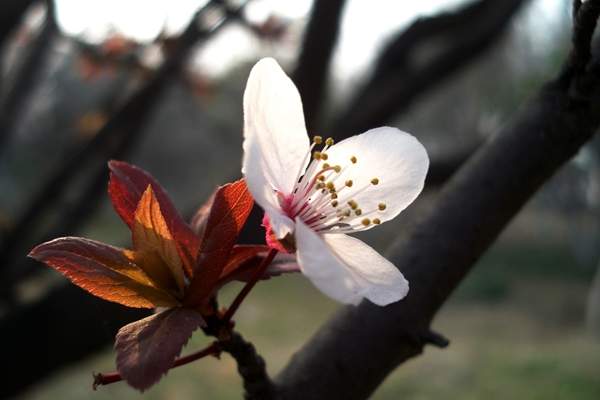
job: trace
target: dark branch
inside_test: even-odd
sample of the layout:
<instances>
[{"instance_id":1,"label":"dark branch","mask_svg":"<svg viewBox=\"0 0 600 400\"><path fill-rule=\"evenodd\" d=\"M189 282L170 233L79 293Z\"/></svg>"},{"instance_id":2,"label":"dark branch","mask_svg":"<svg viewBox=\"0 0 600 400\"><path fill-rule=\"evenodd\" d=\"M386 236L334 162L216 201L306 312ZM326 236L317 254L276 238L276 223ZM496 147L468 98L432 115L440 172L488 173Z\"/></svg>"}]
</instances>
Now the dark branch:
<instances>
[{"instance_id":1,"label":"dark branch","mask_svg":"<svg viewBox=\"0 0 600 400\"><path fill-rule=\"evenodd\" d=\"M52 47L53 38L56 33L57 29L55 21L52 1L47 1L47 8L45 20L42 27L26 51L25 59L18 67L18 71L13 79L14 83L10 86L0 109L0 157L2 156L2 152L6 151L11 137L14 133L15 126L22 114L28 101L39 80L39 77L45 65L45 61Z\"/></svg>"},{"instance_id":2,"label":"dark branch","mask_svg":"<svg viewBox=\"0 0 600 400\"><path fill-rule=\"evenodd\" d=\"M229 354L236 360L238 367L238 371L243 380L245 392L245 398L248 400L264 400L275 399L274 387L268 375L264 360L256 351L253 345L245 340L239 333L233 332L230 339L220 342L221 349Z\"/></svg>"},{"instance_id":3,"label":"dark branch","mask_svg":"<svg viewBox=\"0 0 600 400\"><path fill-rule=\"evenodd\" d=\"M420 19L393 40L384 50L372 77L353 97L349 104L334 121L332 132L334 138L340 139L383 124L404 111L421 95L441 84L454 73L467 66L499 39L511 20L525 0L480 0L453 13ZM434 54L429 56L423 61L419 61L419 55L430 52L435 49Z\"/></svg>"},{"instance_id":4,"label":"dark branch","mask_svg":"<svg viewBox=\"0 0 600 400\"><path fill-rule=\"evenodd\" d=\"M32 0L4 0L0 8L0 48L5 44L7 38L22 21L23 16L27 10L36 1Z\"/></svg>"},{"instance_id":5,"label":"dark branch","mask_svg":"<svg viewBox=\"0 0 600 400\"><path fill-rule=\"evenodd\" d=\"M324 103L331 58L336 43L341 22L345 0L318 0L314 2L310 19L304 35L302 47L294 74L293 79L298 88L301 95L309 132L314 131L318 122L319 114Z\"/></svg>"},{"instance_id":6,"label":"dark branch","mask_svg":"<svg viewBox=\"0 0 600 400\"><path fill-rule=\"evenodd\" d=\"M401 269L411 283L411 291L405 300L381 309L365 301L357 307L345 307L319 331L293 358L277 379L278 389L284 399L305 399L328 398L364 399L370 396L388 374L400 364L422 352L424 343L438 340L414 340L422 332L427 332L432 319L473 265L492 243L511 219L551 175L575 154L600 127L600 77L585 69L568 81L561 78L547 84L510 124L479 149L450 181L439 196L436 206L407 237L392 249L390 257ZM570 89L579 79L588 83L587 97L572 98Z\"/></svg>"}]
</instances>

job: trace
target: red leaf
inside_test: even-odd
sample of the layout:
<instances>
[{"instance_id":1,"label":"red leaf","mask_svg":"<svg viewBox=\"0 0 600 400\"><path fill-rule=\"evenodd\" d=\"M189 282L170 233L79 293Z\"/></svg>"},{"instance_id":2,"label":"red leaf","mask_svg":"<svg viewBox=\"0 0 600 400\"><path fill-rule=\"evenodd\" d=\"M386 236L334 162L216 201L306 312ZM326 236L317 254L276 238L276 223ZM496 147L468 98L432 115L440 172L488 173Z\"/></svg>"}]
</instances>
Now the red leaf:
<instances>
[{"instance_id":1,"label":"red leaf","mask_svg":"<svg viewBox=\"0 0 600 400\"><path fill-rule=\"evenodd\" d=\"M196 269L185 300L185 304L197 305L207 300L215 289L222 272L229 258L230 253L245 222L253 206L253 199L244 181L240 180L221 187L214 193L206 221L203 225L200 249L198 255Z\"/></svg>"},{"instance_id":2,"label":"red leaf","mask_svg":"<svg viewBox=\"0 0 600 400\"><path fill-rule=\"evenodd\" d=\"M135 214L135 221L132 228L132 238L135 252L158 255L162 262L155 262L139 263L149 276L158 278L163 288L174 287L169 282L174 282L180 294L184 294L185 278L181 259L175 242L159 206L157 199L150 184L139 201Z\"/></svg>"},{"instance_id":3,"label":"red leaf","mask_svg":"<svg viewBox=\"0 0 600 400\"><path fill-rule=\"evenodd\" d=\"M157 382L173 365L187 341L194 331L205 323L200 313L191 309L176 307L129 324L120 329L116 336L115 347L117 354L116 362L119 373L131 386L141 391L147 389Z\"/></svg>"},{"instance_id":4,"label":"red leaf","mask_svg":"<svg viewBox=\"0 0 600 400\"><path fill-rule=\"evenodd\" d=\"M134 222L134 215L138 204L146 188L150 185L155 193L158 203L177 245L180 256L184 264L184 269L188 277L193 276L194 260L199 248L200 240L186 223L177 211L166 192L158 182L146 171L125 162L112 160L108 164L110 169L109 194L114 207L116 211L127 225L132 229Z\"/></svg>"},{"instance_id":5,"label":"red leaf","mask_svg":"<svg viewBox=\"0 0 600 400\"><path fill-rule=\"evenodd\" d=\"M30 252L29 256L52 267L64 275L74 283L94 295L106 300L137 308L171 307L178 304L177 300L167 292L163 290L137 265L132 261L131 252L87 239L72 237L66 237L44 243L36 247Z\"/></svg>"},{"instance_id":6,"label":"red leaf","mask_svg":"<svg viewBox=\"0 0 600 400\"><path fill-rule=\"evenodd\" d=\"M235 245L232 250L228 261L222 272L219 282L218 288L229 282L235 280L247 282L253 275L255 269L259 267L269 251L269 247L265 245ZM294 256L290 254L280 253L267 268L264 275L260 279L267 280L274 276L278 276L285 273L298 272L300 271L299 267Z\"/></svg>"},{"instance_id":7,"label":"red leaf","mask_svg":"<svg viewBox=\"0 0 600 400\"><path fill-rule=\"evenodd\" d=\"M235 245L232 249L228 260L220 275L219 281L221 282L220 286L225 283L232 280L238 279L236 272L251 269L258 266L266 254L269 250L269 247L265 245Z\"/></svg>"}]
</instances>

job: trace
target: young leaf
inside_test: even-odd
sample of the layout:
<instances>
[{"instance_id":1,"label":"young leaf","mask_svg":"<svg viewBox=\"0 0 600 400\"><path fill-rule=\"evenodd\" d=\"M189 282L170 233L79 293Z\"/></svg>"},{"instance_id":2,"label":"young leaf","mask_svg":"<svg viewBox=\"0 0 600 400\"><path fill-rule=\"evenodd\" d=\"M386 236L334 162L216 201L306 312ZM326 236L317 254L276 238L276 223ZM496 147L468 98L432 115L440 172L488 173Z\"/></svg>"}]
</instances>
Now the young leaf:
<instances>
[{"instance_id":1,"label":"young leaf","mask_svg":"<svg viewBox=\"0 0 600 400\"><path fill-rule=\"evenodd\" d=\"M248 281L253 275L255 269L259 267L269 251L269 247L265 245L235 245L231 251L229 260L223 270L219 280L218 287L222 286L228 282L235 280L242 281ZM266 280L285 273L300 272L295 256L290 254L280 253L267 268L261 279Z\"/></svg>"},{"instance_id":2,"label":"young leaf","mask_svg":"<svg viewBox=\"0 0 600 400\"><path fill-rule=\"evenodd\" d=\"M176 307L129 324L120 329L116 336L115 347L117 354L117 368L122 377L133 387L141 391L145 390L160 380L161 376L167 373L194 331L205 323L201 315L196 311L186 308Z\"/></svg>"},{"instance_id":3,"label":"young leaf","mask_svg":"<svg viewBox=\"0 0 600 400\"><path fill-rule=\"evenodd\" d=\"M125 162L112 160L108 164L111 172L108 191L114 208L123 220L131 228L133 224L135 211L144 191L150 185L154 192L170 231L174 237L188 277L192 276L194 264L194 258L199 248L199 238L185 222L176 209L165 190L149 173Z\"/></svg>"},{"instance_id":4,"label":"young leaf","mask_svg":"<svg viewBox=\"0 0 600 400\"><path fill-rule=\"evenodd\" d=\"M177 300L167 292L158 287L145 272L128 257L131 252L87 239L72 237L66 237L53 240L42 244L36 247L30 252L29 256L48 265L63 274L75 284L98 297L127 306L139 308L172 307L178 304Z\"/></svg>"},{"instance_id":5,"label":"young leaf","mask_svg":"<svg viewBox=\"0 0 600 400\"><path fill-rule=\"evenodd\" d=\"M206 220L203 224L200 250L198 254L196 269L185 299L185 304L197 305L205 301L213 292L228 260L232 248L253 206L253 199L247 188L245 181L241 180L220 187L214 194Z\"/></svg>"},{"instance_id":6,"label":"young leaf","mask_svg":"<svg viewBox=\"0 0 600 400\"><path fill-rule=\"evenodd\" d=\"M185 286L184 274L182 264L177 247L169 229L151 185L149 185L142 195L134 214L134 221L131 228L134 248L136 252L148 254L144 258L150 262L138 263L144 268L146 273L158 281L161 287L172 287L171 283L173 278L178 289L182 294ZM149 256L153 253L157 254L163 262L154 262ZM165 263L169 270L165 271Z\"/></svg>"}]
</instances>

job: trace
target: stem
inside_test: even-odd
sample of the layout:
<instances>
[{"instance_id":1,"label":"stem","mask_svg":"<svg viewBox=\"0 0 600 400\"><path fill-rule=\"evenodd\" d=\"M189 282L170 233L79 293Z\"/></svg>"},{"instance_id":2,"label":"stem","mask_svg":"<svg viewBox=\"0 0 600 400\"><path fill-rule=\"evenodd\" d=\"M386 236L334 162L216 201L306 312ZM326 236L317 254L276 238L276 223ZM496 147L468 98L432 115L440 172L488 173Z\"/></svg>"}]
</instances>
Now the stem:
<instances>
[{"instance_id":1,"label":"stem","mask_svg":"<svg viewBox=\"0 0 600 400\"><path fill-rule=\"evenodd\" d=\"M227 310L222 320L225 325L230 321L242 302L255 285L260 278L264 273L266 269L271 263L279 250L271 249L266 257L259 266L256 270L254 274L251 278L242 289L233 301L229 308Z\"/></svg>"},{"instance_id":2,"label":"stem","mask_svg":"<svg viewBox=\"0 0 600 400\"><path fill-rule=\"evenodd\" d=\"M170 369L178 367L192 362L210 355L218 355L221 351L221 347L218 342L214 342L210 345L203 349L183 357L178 358ZM117 382L122 381L123 379L119 372L115 371L116 372L94 374L93 390L96 390L98 386L111 384Z\"/></svg>"}]
</instances>

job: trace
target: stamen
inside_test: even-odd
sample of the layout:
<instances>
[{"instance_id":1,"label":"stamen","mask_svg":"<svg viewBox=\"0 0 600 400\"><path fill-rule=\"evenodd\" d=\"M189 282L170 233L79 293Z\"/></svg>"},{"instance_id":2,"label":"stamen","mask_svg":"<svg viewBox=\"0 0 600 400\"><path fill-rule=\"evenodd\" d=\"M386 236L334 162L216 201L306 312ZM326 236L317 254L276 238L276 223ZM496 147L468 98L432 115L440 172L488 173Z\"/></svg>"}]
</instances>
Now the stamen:
<instances>
[{"instance_id":1,"label":"stamen","mask_svg":"<svg viewBox=\"0 0 600 400\"><path fill-rule=\"evenodd\" d=\"M319 151L315 151L313 154L313 159L317 160L321 160L322 158L322 153Z\"/></svg>"},{"instance_id":2,"label":"stamen","mask_svg":"<svg viewBox=\"0 0 600 400\"><path fill-rule=\"evenodd\" d=\"M323 139L322 140L322 136L314 136L313 139L313 143L317 144L317 145L321 144Z\"/></svg>"},{"instance_id":3,"label":"stamen","mask_svg":"<svg viewBox=\"0 0 600 400\"><path fill-rule=\"evenodd\" d=\"M326 176L320 175L317 177L318 180L322 182L325 181L326 178L324 177Z\"/></svg>"},{"instance_id":4,"label":"stamen","mask_svg":"<svg viewBox=\"0 0 600 400\"><path fill-rule=\"evenodd\" d=\"M370 219L366 218L364 218L361 222L365 227L370 225L371 222Z\"/></svg>"},{"instance_id":5,"label":"stamen","mask_svg":"<svg viewBox=\"0 0 600 400\"><path fill-rule=\"evenodd\" d=\"M353 181L352 180L348 180L345 182L345 186L350 187L352 187L353 183Z\"/></svg>"},{"instance_id":6,"label":"stamen","mask_svg":"<svg viewBox=\"0 0 600 400\"><path fill-rule=\"evenodd\" d=\"M354 156L353 155L350 159L353 164L356 164L357 162L357 158Z\"/></svg>"},{"instance_id":7,"label":"stamen","mask_svg":"<svg viewBox=\"0 0 600 400\"><path fill-rule=\"evenodd\" d=\"M373 178L371 181L371 182L373 185L377 185L379 183L379 179L377 178Z\"/></svg>"},{"instance_id":8,"label":"stamen","mask_svg":"<svg viewBox=\"0 0 600 400\"><path fill-rule=\"evenodd\" d=\"M330 164L326 163L325 162L322 166L323 169L326 169L330 168ZM338 172L337 170L336 172ZM335 170L335 167L334 168Z\"/></svg>"},{"instance_id":9,"label":"stamen","mask_svg":"<svg viewBox=\"0 0 600 400\"><path fill-rule=\"evenodd\" d=\"M327 138L325 142L327 146L332 146L334 143L334 139L330 137L328 138Z\"/></svg>"},{"instance_id":10,"label":"stamen","mask_svg":"<svg viewBox=\"0 0 600 400\"><path fill-rule=\"evenodd\" d=\"M350 207L352 210L356 210L358 208L358 204L353 200L348 201L347 203Z\"/></svg>"},{"instance_id":11,"label":"stamen","mask_svg":"<svg viewBox=\"0 0 600 400\"><path fill-rule=\"evenodd\" d=\"M386 204L384 203L379 203L378 208L381 212L382 211L386 209Z\"/></svg>"},{"instance_id":12,"label":"stamen","mask_svg":"<svg viewBox=\"0 0 600 400\"><path fill-rule=\"evenodd\" d=\"M356 216L360 216L362 214L362 210L360 208L355 210L355 214Z\"/></svg>"},{"instance_id":13,"label":"stamen","mask_svg":"<svg viewBox=\"0 0 600 400\"><path fill-rule=\"evenodd\" d=\"M331 190L329 191L334 191L335 193L335 187L333 183L331 182L327 182L326 185L327 189Z\"/></svg>"},{"instance_id":14,"label":"stamen","mask_svg":"<svg viewBox=\"0 0 600 400\"><path fill-rule=\"evenodd\" d=\"M337 193L331 193L331 199L337 199L338 197Z\"/></svg>"},{"instance_id":15,"label":"stamen","mask_svg":"<svg viewBox=\"0 0 600 400\"><path fill-rule=\"evenodd\" d=\"M333 167L334 171L337 173L339 173L341 170L341 166L339 165L337 165Z\"/></svg>"},{"instance_id":16,"label":"stamen","mask_svg":"<svg viewBox=\"0 0 600 400\"><path fill-rule=\"evenodd\" d=\"M322 152L323 153L319 153L321 154L321 159L326 160L328 159L328 155L327 154Z\"/></svg>"},{"instance_id":17,"label":"stamen","mask_svg":"<svg viewBox=\"0 0 600 400\"><path fill-rule=\"evenodd\" d=\"M338 206L338 202L339 201L335 200L331 202L331 206L333 207L337 207Z\"/></svg>"},{"instance_id":18,"label":"stamen","mask_svg":"<svg viewBox=\"0 0 600 400\"><path fill-rule=\"evenodd\" d=\"M375 218L372 220L373 224L377 225L381 224L381 223L380 219L376 218Z\"/></svg>"}]
</instances>

